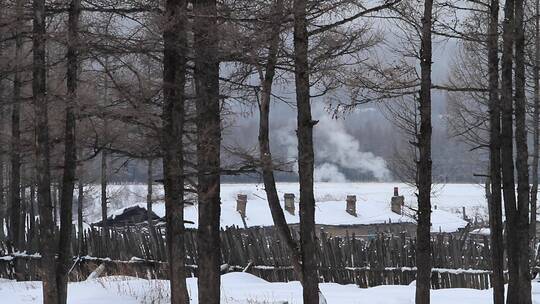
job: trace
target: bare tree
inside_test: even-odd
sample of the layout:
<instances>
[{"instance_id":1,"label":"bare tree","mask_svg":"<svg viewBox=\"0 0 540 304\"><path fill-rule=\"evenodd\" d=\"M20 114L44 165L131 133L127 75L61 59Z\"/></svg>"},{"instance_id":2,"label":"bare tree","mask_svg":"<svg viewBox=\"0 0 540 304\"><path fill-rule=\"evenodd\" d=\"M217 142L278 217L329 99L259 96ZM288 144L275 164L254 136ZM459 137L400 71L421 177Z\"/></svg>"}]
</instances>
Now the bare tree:
<instances>
[{"instance_id":1,"label":"bare tree","mask_svg":"<svg viewBox=\"0 0 540 304\"><path fill-rule=\"evenodd\" d=\"M296 95L297 113L298 164L298 170L300 186L300 243L303 277L303 299L305 304L319 304L319 295L317 269L317 254L315 228L315 202L313 188L314 155L313 146L313 127L317 122L312 119L310 97L310 72L308 60L308 36L306 12L307 0L294 0L293 4L294 22L294 60Z\"/></svg>"},{"instance_id":2,"label":"bare tree","mask_svg":"<svg viewBox=\"0 0 540 304\"><path fill-rule=\"evenodd\" d=\"M517 191L517 203L518 211L517 218L519 242L519 285L520 303L524 304L528 304L532 303L531 292L531 285L529 255L530 250L529 241L529 220L530 204L529 181L528 150L526 116L526 100L525 89L526 85L525 70L525 40L524 17L524 0L515 0L515 24L514 28L515 44L515 87L514 104L515 128L514 133L516 148Z\"/></svg>"},{"instance_id":3,"label":"bare tree","mask_svg":"<svg viewBox=\"0 0 540 304\"><path fill-rule=\"evenodd\" d=\"M499 34L498 30L499 24L499 0L491 0L490 5L490 14L488 34L488 50L489 82L489 105L490 135L489 156L490 160L489 171L489 181L490 187L488 201L491 245L493 277L492 281L494 304L504 304L504 256L502 228L503 228L502 217L501 176L501 166L500 127L500 121L501 117L500 112L499 85L499 65L498 50Z\"/></svg>"},{"instance_id":4,"label":"bare tree","mask_svg":"<svg viewBox=\"0 0 540 304\"><path fill-rule=\"evenodd\" d=\"M186 283L184 236L184 164L183 137L184 131L186 68L187 37L186 20L187 1L181 0L167 0L163 36L164 43L163 66L163 93L164 97L163 110L163 137L162 141L165 196L169 271L171 291L171 303L176 304L190 303ZM149 164L149 176L151 168Z\"/></svg>"},{"instance_id":5,"label":"bare tree","mask_svg":"<svg viewBox=\"0 0 540 304\"><path fill-rule=\"evenodd\" d=\"M32 88L36 122L35 125L35 132L37 136L36 151L36 167L38 191L38 202L40 218L41 259L43 288L43 304L55 304L59 303L59 298L56 280L56 258L55 260L56 249L55 242L51 242L54 238L55 224L52 217L53 208L51 198L50 152L49 147L49 131L46 78L47 69L45 45L46 41L45 6L45 0L33 0L33 73Z\"/></svg>"},{"instance_id":6,"label":"bare tree","mask_svg":"<svg viewBox=\"0 0 540 304\"><path fill-rule=\"evenodd\" d=\"M194 24L194 51L196 55L194 77L196 92L197 131L197 177L198 183L197 190L199 211L198 244L199 263L198 268L198 298L201 303L216 304L220 302L220 211L220 152L221 134L219 82L218 36L219 32L217 21L217 9L215 0L198 0L194 2L193 9L195 17Z\"/></svg>"},{"instance_id":7,"label":"bare tree","mask_svg":"<svg viewBox=\"0 0 540 304\"><path fill-rule=\"evenodd\" d=\"M432 57L432 20L433 0L424 0L424 11L422 21L422 26L420 58L421 77L419 107L420 123L420 132L417 141L419 156L416 182L418 190L417 237L416 259L417 263L416 300L416 304L426 304L430 303L431 261L431 242L430 238L431 222L431 194L432 172L431 149L431 136L432 132L431 119L431 91L432 83L431 79Z\"/></svg>"},{"instance_id":8,"label":"bare tree","mask_svg":"<svg viewBox=\"0 0 540 304\"><path fill-rule=\"evenodd\" d=\"M502 67L501 74L502 79L501 100L502 113L501 132L501 144L502 180L507 233L507 243L509 281L507 297L507 303L520 303L519 286L519 231L517 227L517 212L515 192L513 153L513 88L512 78L513 66L514 34L514 0L505 1L503 31Z\"/></svg>"},{"instance_id":9,"label":"bare tree","mask_svg":"<svg viewBox=\"0 0 540 304\"><path fill-rule=\"evenodd\" d=\"M15 63L13 79L13 101L11 115L11 138L10 161L11 166L10 187L10 238L15 249L19 248L20 233L19 229L20 225L20 204L21 162L21 144L20 119L22 76L22 70L21 65L22 55L23 39L21 30L24 24L22 20L23 16L23 0L18 0L16 3L16 19L15 56Z\"/></svg>"},{"instance_id":10,"label":"bare tree","mask_svg":"<svg viewBox=\"0 0 540 304\"><path fill-rule=\"evenodd\" d=\"M274 223L282 239L286 242L287 246L291 252L291 261L294 270L299 281L303 282L303 276L300 252L297 243L294 239L286 220L278 195L274 174L274 166L270 149L270 142L269 138L270 128L270 108L272 93L272 88L276 71L280 45L280 41L281 25L283 17L283 0L276 0L272 8L273 12L271 20L272 24L269 32L268 47L268 53L264 69L259 67L259 76L261 83L261 88L259 106L259 148L263 179L267 199Z\"/></svg>"},{"instance_id":11,"label":"bare tree","mask_svg":"<svg viewBox=\"0 0 540 304\"><path fill-rule=\"evenodd\" d=\"M72 0L70 4L68 23L67 60L67 99L65 109L64 152L64 160L60 204L60 231L58 253L58 265L56 273L59 303L63 304L67 303L67 291L68 277L72 256L71 247L73 218L72 211L77 163L76 138L76 124L75 107L78 87L79 53L78 47L79 41L79 22L81 6L80 0Z\"/></svg>"},{"instance_id":12,"label":"bare tree","mask_svg":"<svg viewBox=\"0 0 540 304\"><path fill-rule=\"evenodd\" d=\"M531 202L530 234L532 245L536 244L536 231L537 209L538 183L539 183L538 175L540 142L539 144L540 131L539 127L540 123L540 0L535 0L535 11L536 15L535 20L534 43L534 64L533 71L534 89L533 122L533 153L531 167L531 173L532 177L531 184L531 195L530 204Z\"/></svg>"}]
</instances>

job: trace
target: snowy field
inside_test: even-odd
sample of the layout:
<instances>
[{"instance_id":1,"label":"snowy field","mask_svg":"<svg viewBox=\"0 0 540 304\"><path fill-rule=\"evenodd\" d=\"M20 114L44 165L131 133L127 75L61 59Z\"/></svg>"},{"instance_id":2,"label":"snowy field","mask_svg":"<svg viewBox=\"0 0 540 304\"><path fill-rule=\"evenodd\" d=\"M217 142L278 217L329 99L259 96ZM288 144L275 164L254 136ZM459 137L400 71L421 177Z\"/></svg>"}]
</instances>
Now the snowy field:
<instances>
[{"instance_id":1,"label":"snowy field","mask_svg":"<svg viewBox=\"0 0 540 304\"><path fill-rule=\"evenodd\" d=\"M169 292L167 281L138 279L131 277L108 277L95 280L75 283L70 283L68 293L68 304L163 304L168 303L167 299ZM252 275L244 273L230 273L222 276L221 302L230 304L285 303L301 303L301 287L298 282L280 283L270 283ZM329 304L351 304L355 303L384 304L414 304L414 286L382 286L365 289L359 288L353 285L340 285L333 283L320 284L320 289ZM0 303L21 304L42 303L41 288L41 282L26 282L0 281ZM431 294L432 304L452 304L456 303L469 304L485 304L492 303L491 290L456 289L432 290ZM196 279L188 279L188 286L191 297L191 304L198 303L196 298L197 292ZM533 281L533 303L540 304L540 283Z\"/></svg>"},{"instance_id":2,"label":"snowy field","mask_svg":"<svg viewBox=\"0 0 540 304\"><path fill-rule=\"evenodd\" d=\"M92 303L109 304L153 304L168 303L169 293L168 282L161 280L148 280L140 278L113 276L82 282L70 283L69 287L68 304L88 304ZM358 212L370 213L368 206L378 206L388 209L394 186L399 186L400 194L405 196L406 205L415 206L414 188L398 183L315 183L315 193L318 209L325 211L328 203L333 203L340 213L344 211L346 195L357 195ZM298 282L280 283L271 283L246 273L230 273L222 276L222 303L236 304L279 303L301 303L301 287ZM354 285L341 285L333 283L320 284L320 289L329 304L367 303L374 304L414 304L414 286L384 286L362 289ZM447 213L459 218L463 206L469 217L477 215L484 218L488 215L483 186L470 184L448 184L434 187L433 204L439 211L443 210ZM265 202L265 194L262 184L223 184L221 193L222 205L222 222L234 214L238 216L233 206L238 193L247 194L248 198L247 218L255 223L269 219L257 214L261 208L267 208ZM41 282L18 282L0 279L0 303L20 304L27 303L42 303ZM146 202L146 185L110 185L107 192L111 202L110 215L127 206L139 205L144 206ZM432 303L437 304L469 303L474 304L492 303L491 290L458 289L432 290ZM87 222L99 218L99 187L92 186L87 189L85 217ZM156 203L154 209L159 216L164 215L163 196L163 188L157 185L154 189ZM280 197L285 193L295 193L298 199L298 183L278 183L278 189ZM196 278L189 278L188 283L192 303L198 303ZM540 304L540 283L534 282L532 295L538 299L533 303ZM195 206L186 208L186 216L197 211ZM324 220L335 221L340 219L331 217ZM358 220L366 220L360 216Z\"/></svg>"}]
</instances>

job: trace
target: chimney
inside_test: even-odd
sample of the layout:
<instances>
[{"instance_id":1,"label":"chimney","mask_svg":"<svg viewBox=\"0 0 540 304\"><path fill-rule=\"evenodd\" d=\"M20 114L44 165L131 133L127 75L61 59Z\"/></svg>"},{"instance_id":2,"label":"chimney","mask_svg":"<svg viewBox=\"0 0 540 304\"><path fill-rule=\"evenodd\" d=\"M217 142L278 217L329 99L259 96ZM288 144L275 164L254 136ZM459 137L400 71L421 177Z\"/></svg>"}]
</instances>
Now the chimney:
<instances>
[{"instance_id":1,"label":"chimney","mask_svg":"<svg viewBox=\"0 0 540 304\"><path fill-rule=\"evenodd\" d=\"M356 195L347 195L346 204L346 212L354 216L357 216L356 209Z\"/></svg>"},{"instance_id":2,"label":"chimney","mask_svg":"<svg viewBox=\"0 0 540 304\"><path fill-rule=\"evenodd\" d=\"M247 197L247 195L245 194L238 194L237 197L237 206L236 210L239 212L243 219L246 215Z\"/></svg>"},{"instance_id":3,"label":"chimney","mask_svg":"<svg viewBox=\"0 0 540 304\"><path fill-rule=\"evenodd\" d=\"M402 207L404 204L404 196L400 196L399 194L398 187L394 187L394 195L391 199L391 211L397 214L402 214Z\"/></svg>"},{"instance_id":4,"label":"chimney","mask_svg":"<svg viewBox=\"0 0 540 304\"><path fill-rule=\"evenodd\" d=\"M285 210L294 215L295 211L295 195L292 193L285 193L284 196Z\"/></svg>"}]
</instances>

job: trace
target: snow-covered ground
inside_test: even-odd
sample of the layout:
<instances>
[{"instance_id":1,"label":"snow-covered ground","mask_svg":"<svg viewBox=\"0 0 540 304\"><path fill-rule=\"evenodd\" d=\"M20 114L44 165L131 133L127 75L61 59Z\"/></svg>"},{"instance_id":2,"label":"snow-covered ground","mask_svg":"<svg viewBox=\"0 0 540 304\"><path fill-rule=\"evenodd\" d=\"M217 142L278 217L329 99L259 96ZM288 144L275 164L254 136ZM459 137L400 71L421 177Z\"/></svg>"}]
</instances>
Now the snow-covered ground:
<instances>
[{"instance_id":1,"label":"snow-covered ground","mask_svg":"<svg viewBox=\"0 0 540 304\"><path fill-rule=\"evenodd\" d=\"M317 224L334 225L369 224L390 222L414 222L412 218L395 214L390 211L390 200L395 186L399 187L400 193L405 196L405 205L414 207L416 203L415 189L404 184L394 183L324 183L315 183L315 197L317 202L316 217ZM432 230L437 231L451 232L463 227L466 223L460 219L463 206L468 216L487 217L487 208L484 195L484 190L482 186L473 184L448 184L434 186L432 203L435 209L432 218ZM246 194L248 198L245 223L249 226L268 226L273 224L266 201L266 195L262 184L250 183L252 184L223 184L221 190L222 209L221 224L223 228L234 225L242 226L243 222L239 214L236 210L236 199L238 194ZM123 208L135 205L146 206L146 185L129 185L110 185L107 192L111 202L111 209L109 214L113 215ZM99 202L99 188L93 185L88 192L88 198L94 201L91 205L93 209L88 210L87 222L91 222L100 219ZM160 216L164 216L165 210L162 200L163 196L163 188L157 185L154 189L155 197L154 212ZM295 193L298 205L299 187L297 183L278 183L277 187L281 200L285 193ZM345 212L345 202L347 195L357 195L357 217L351 216ZM186 219L196 223L190 226L197 227L197 206L186 207L185 214ZM286 219L290 224L299 223L298 212L294 216L286 212Z\"/></svg>"},{"instance_id":2,"label":"snow-covered ground","mask_svg":"<svg viewBox=\"0 0 540 304\"><path fill-rule=\"evenodd\" d=\"M69 284L68 303L73 304L165 304L169 295L168 281L158 280L148 280L129 277L108 277L95 280ZM282 303L297 304L301 303L301 287L298 282L280 283L270 283L252 275L244 273L230 273L222 276L221 302L231 304ZM329 304L348 304L359 303L382 304L414 304L414 286L381 286L365 289L358 288L354 285L341 285L333 283L324 283L319 286ZM0 280L0 303L21 304L42 303L41 282L17 282ZM485 304L492 303L492 290L456 289L443 289L431 291L432 304L452 304L456 303L471 304ZM188 284L192 304L198 303L196 279L190 277ZM540 304L540 283L533 281L533 303Z\"/></svg>"}]
</instances>

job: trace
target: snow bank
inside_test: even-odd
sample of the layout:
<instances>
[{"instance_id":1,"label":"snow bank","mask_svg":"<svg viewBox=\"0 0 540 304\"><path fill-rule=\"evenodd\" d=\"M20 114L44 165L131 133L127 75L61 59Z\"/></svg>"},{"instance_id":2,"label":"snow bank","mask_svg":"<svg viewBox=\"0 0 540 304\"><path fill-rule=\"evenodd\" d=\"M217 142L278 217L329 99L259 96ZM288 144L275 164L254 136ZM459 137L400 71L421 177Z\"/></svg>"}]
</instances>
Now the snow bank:
<instances>
[{"instance_id":1,"label":"snow bank","mask_svg":"<svg viewBox=\"0 0 540 304\"><path fill-rule=\"evenodd\" d=\"M163 304L168 303L169 292L168 281L158 280L148 280L136 278L119 276L113 276L85 282L70 283L68 293L68 303L75 304L99 303L104 304L126 304L145 303ZM230 273L222 276L221 301L228 304L281 303L298 304L302 303L302 292L300 282L278 283L271 283L246 273ZM354 285L341 285L333 283L322 283L320 289L329 304L348 304L359 303L382 304L407 304L414 303L415 286L381 286L365 289L361 289ZM42 302L41 287L41 282L28 282L0 281L0 297L2 303L19 304L37 304ZM456 289L431 290L431 303L436 304L471 303L482 304L492 303L492 290ZM189 278L187 282L192 304L197 304L197 282L195 278ZM540 304L540 284L533 283L533 303Z\"/></svg>"}]
</instances>

